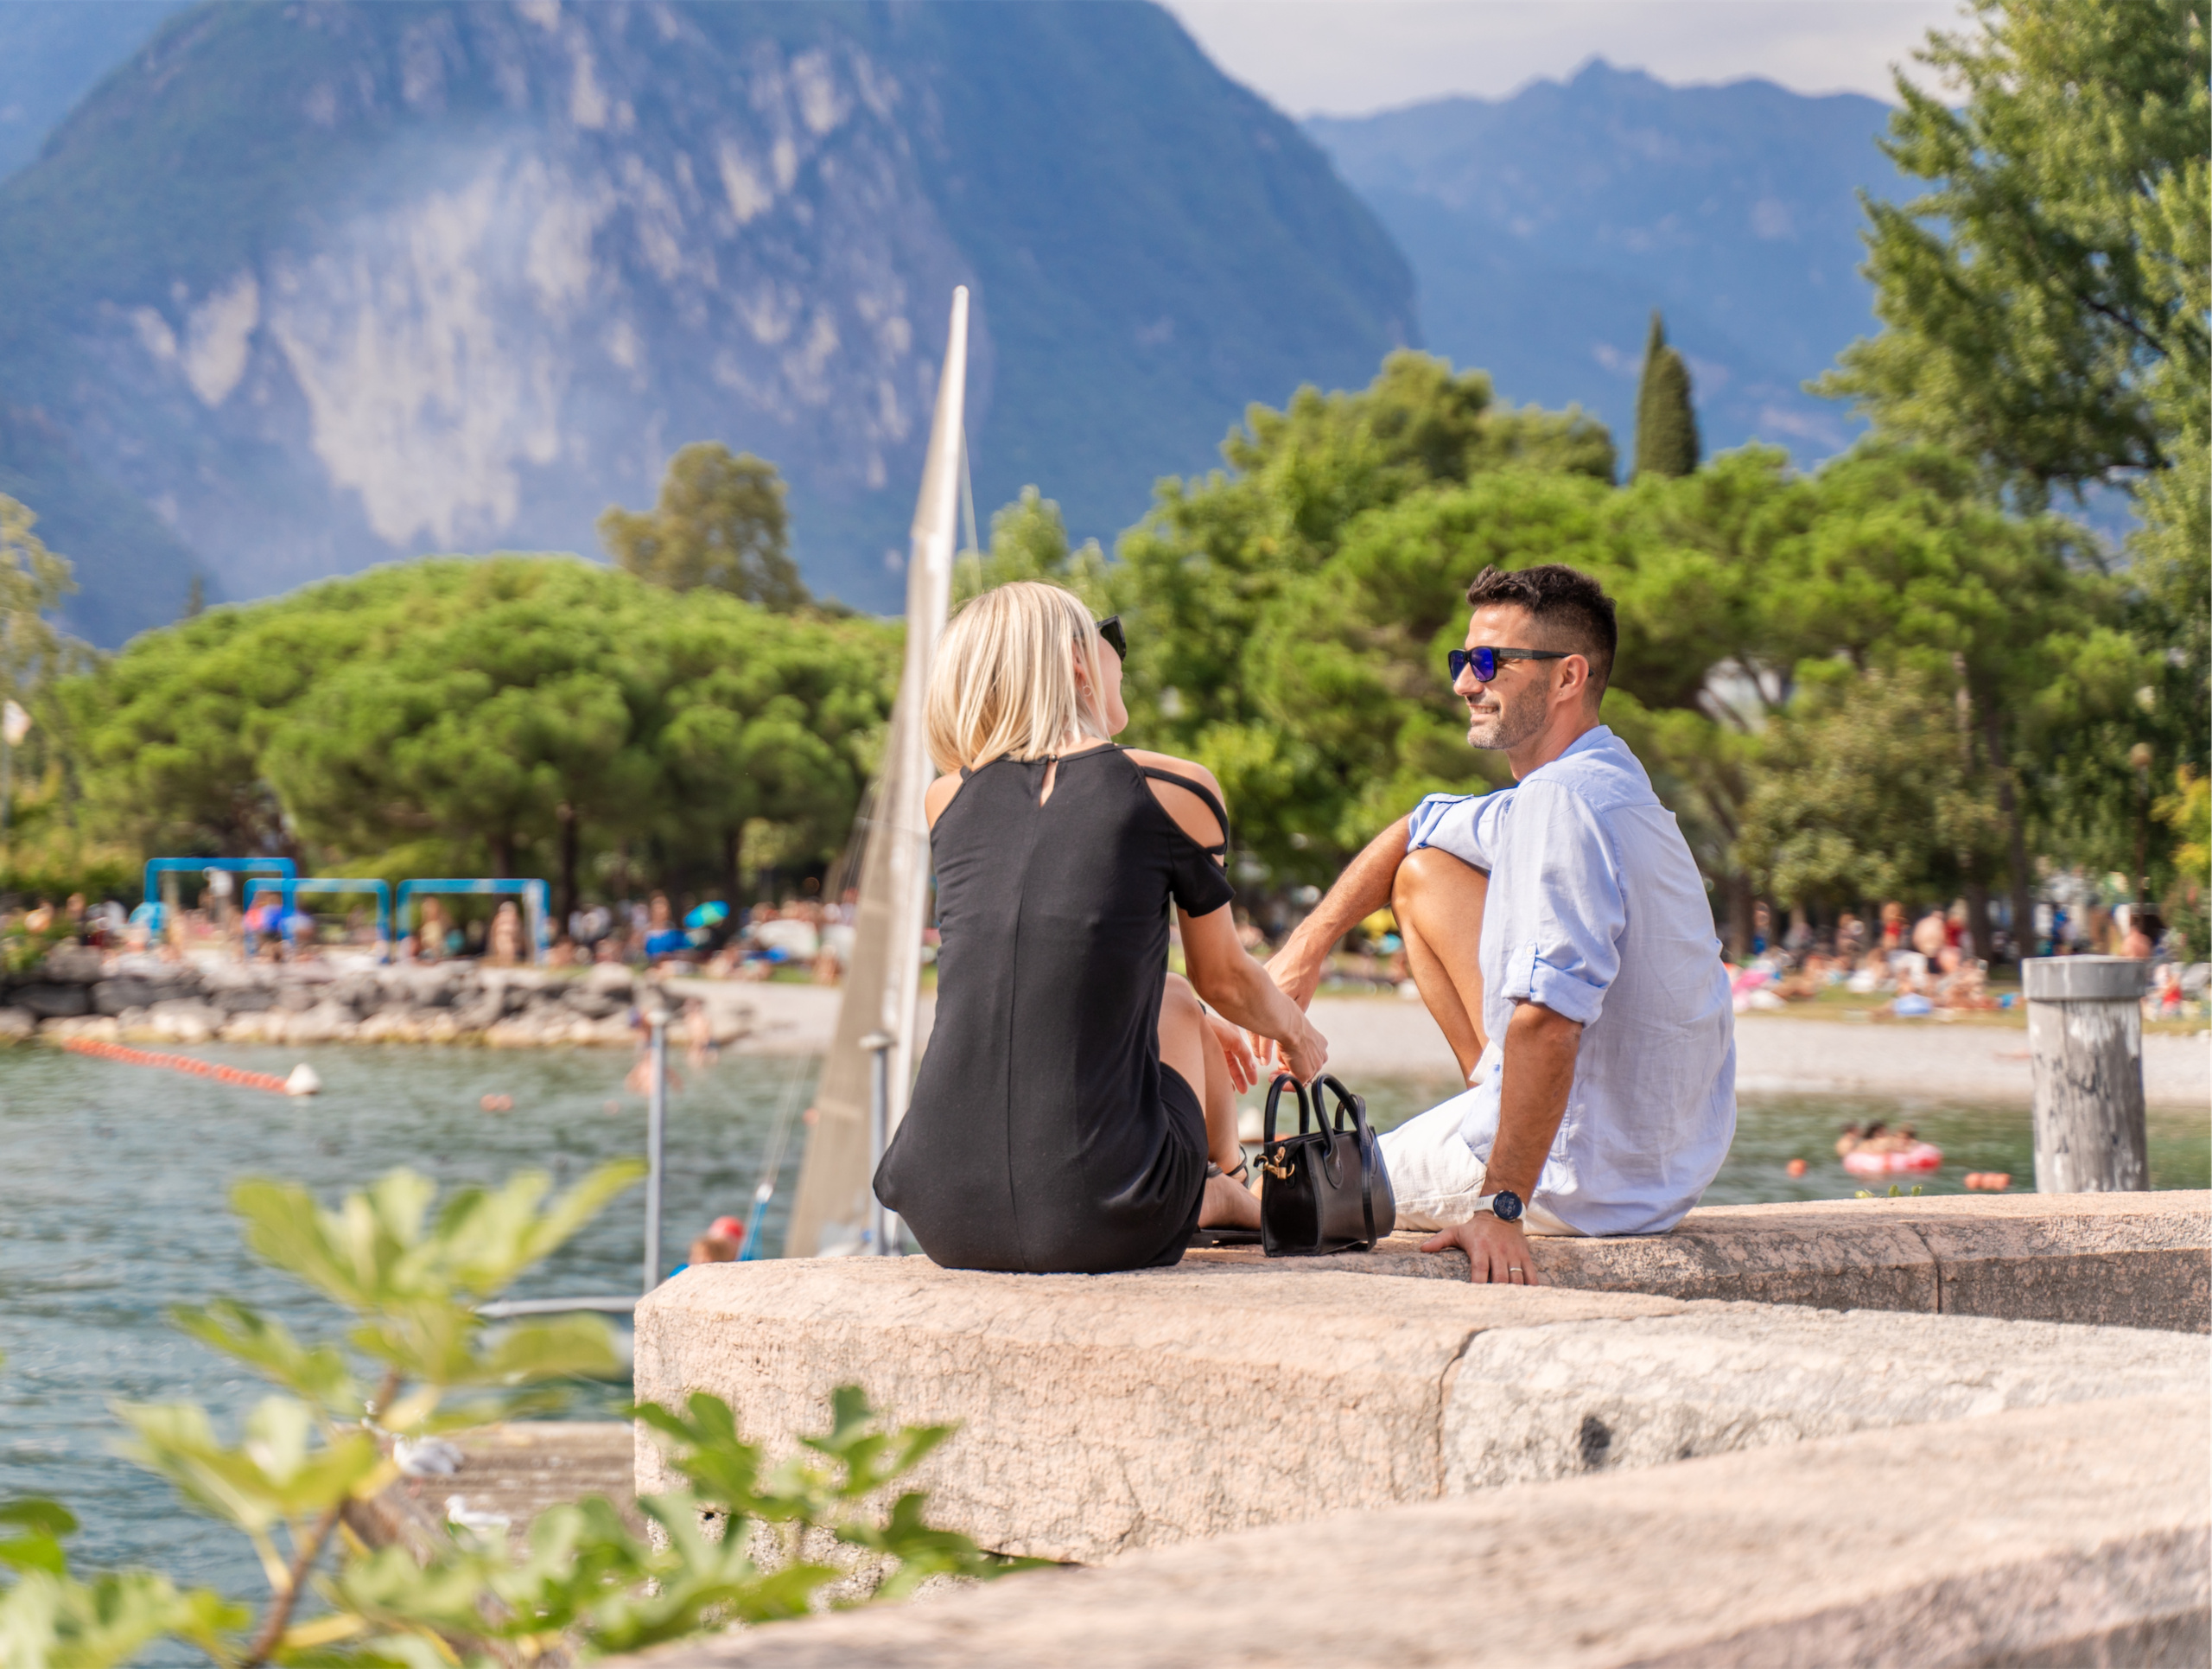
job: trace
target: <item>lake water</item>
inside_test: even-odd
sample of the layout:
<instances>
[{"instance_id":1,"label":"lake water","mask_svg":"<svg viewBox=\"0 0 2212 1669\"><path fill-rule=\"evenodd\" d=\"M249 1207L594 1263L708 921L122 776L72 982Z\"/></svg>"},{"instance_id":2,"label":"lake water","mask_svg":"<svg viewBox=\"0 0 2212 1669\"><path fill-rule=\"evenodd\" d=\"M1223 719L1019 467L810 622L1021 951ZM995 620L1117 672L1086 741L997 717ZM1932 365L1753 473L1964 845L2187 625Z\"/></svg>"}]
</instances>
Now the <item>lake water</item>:
<instances>
[{"instance_id":1,"label":"lake water","mask_svg":"<svg viewBox=\"0 0 2212 1669\"><path fill-rule=\"evenodd\" d=\"M68 1503L87 1526L74 1545L80 1564L151 1564L183 1578L257 1595L258 1571L244 1544L176 1507L163 1484L108 1453L117 1434L109 1401L193 1398L233 1416L263 1395L261 1384L168 1328L166 1307L224 1293L257 1305L320 1337L335 1312L255 1263L241 1246L226 1197L234 1178L258 1174L304 1182L327 1198L403 1163L448 1184L496 1182L532 1165L569 1182L601 1161L643 1151L644 1101L623 1088L626 1052L330 1048L307 1052L327 1084L321 1096L296 1101L166 1072L31 1048L0 1052L0 1495L50 1494ZM1850 1197L1859 1187L1832 1157L1834 1131L1846 1118L1908 1119L1947 1154L1928 1191L1958 1192L1967 1170L2005 1170L2031 1186L2031 1143L2025 1107L1758 1096L1744 1100L1736 1143L1708 1203ZM745 1213L780 1107L804 1107L817 1070L813 1061L736 1056L693 1075L671 1099L666 1236L671 1263L715 1214ZM640 1278L640 1195L633 1191L518 1289L517 1296L632 1292ZM2152 1116L2152 1169L2156 1187L2204 1188L2212 1171L2212 1143L2202 1117ZM1385 1128L1452 1092L1449 1081L1358 1084ZM208 1048L204 1057L283 1074L302 1056L299 1050ZM765 1243L779 1247L799 1138L796 1132ZM582 1392L578 1413L602 1413L613 1392ZM481 1112L486 1094L512 1096L512 1112ZM1802 1180L1785 1175L1791 1156L1812 1162Z\"/></svg>"}]
</instances>

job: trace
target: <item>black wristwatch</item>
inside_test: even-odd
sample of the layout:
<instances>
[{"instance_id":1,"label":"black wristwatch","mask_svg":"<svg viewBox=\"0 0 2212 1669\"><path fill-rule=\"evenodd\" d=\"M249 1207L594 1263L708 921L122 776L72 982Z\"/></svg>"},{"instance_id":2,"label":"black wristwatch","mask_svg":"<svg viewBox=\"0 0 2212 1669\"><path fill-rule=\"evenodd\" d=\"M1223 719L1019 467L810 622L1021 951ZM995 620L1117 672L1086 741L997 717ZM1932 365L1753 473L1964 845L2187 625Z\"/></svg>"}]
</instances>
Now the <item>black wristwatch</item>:
<instances>
[{"instance_id":1,"label":"black wristwatch","mask_svg":"<svg viewBox=\"0 0 2212 1669\"><path fill-rule=\"evenodd\" d=\"M1510 1223L1521 1219L1524 1209L1523 1202L1517 1194L1509 1189L1502 1189L1494 1194L1478 1198L1475 1203L1477 1211L1488 1210L1494 1214L1499 1220Z\"/></svg>"}]
</instances>

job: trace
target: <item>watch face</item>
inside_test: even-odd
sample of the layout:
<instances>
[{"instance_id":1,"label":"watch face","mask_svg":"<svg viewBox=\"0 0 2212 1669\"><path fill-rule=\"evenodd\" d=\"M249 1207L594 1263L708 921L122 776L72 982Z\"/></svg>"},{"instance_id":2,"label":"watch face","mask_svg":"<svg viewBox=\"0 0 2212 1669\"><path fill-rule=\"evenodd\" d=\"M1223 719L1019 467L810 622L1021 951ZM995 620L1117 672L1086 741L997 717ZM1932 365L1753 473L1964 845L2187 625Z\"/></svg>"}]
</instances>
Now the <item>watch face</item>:
<instances>
[{"instance_id":1,"label":"watch face","mask_svg":"<svg viewBox=\"0 0 2212 1669\"><path fill-rule=\"evenodd\" d=\"M1510 1190L1501 1190L1494 1196L1492 1208L1495 1215L1501 1220L1510 1222L1518 1220L1523 1213L1523 1204L1519 1196Z\"/></svg>"}]
</instances>

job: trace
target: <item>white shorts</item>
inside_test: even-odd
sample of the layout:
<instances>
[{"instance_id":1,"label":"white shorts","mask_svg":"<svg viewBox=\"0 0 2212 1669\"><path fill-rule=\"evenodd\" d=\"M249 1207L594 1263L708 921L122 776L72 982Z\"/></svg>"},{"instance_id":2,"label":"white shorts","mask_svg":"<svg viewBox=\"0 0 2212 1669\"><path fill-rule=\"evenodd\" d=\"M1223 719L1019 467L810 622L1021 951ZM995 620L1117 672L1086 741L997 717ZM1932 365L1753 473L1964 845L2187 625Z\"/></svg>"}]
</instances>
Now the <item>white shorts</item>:
<instances>
[{"instance_id":1,"label":"white shorts","mask_svg":"<svg viewBox=\"0 0 2212 1669\"><path fill-rule=\"evenodd\" d=\"M1399 1230L1432 1233L1465 1222L1474 1215L1485 1168L1460 1137L1465 1098L1457 1096L1378 1137L1396 1204L1396 1226ZM1526 1232L1535 1234L1580 1234L1539 1203L1529 1202L1521 1220Z\"/></svg>"}]
</instances>

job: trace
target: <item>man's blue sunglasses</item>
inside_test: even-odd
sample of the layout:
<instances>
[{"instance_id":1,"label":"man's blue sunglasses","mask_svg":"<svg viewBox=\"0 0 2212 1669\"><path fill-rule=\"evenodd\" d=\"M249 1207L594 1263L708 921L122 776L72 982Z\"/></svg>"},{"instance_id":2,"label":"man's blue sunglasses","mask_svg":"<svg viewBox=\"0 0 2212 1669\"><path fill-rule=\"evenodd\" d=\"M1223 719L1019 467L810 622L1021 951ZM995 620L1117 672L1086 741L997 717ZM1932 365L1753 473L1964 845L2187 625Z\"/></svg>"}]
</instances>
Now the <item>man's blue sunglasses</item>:
<instances>
[{"instance_id":1,"label":"man's blue sunglasses","mask_svg":"<svg viewBox=\"0 0 2212 1669\"><path fill-rule=\"evenodd\" d=\"M1502 648L1483 646L1469 650L1452 649L1446 653L1452 683L1455 684L1463 672L1471 669L1477 682L1486 684L1497 678L1499 662L1516 660L1543 660L1564 659L1571 653L1517 648Z\"/></svg>"}]
</instances>

